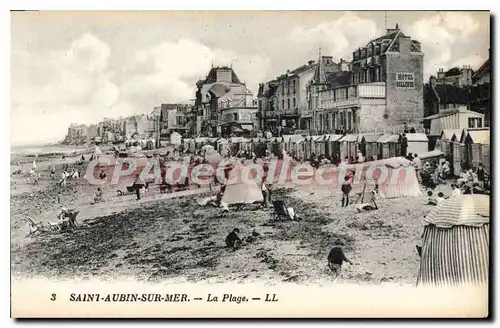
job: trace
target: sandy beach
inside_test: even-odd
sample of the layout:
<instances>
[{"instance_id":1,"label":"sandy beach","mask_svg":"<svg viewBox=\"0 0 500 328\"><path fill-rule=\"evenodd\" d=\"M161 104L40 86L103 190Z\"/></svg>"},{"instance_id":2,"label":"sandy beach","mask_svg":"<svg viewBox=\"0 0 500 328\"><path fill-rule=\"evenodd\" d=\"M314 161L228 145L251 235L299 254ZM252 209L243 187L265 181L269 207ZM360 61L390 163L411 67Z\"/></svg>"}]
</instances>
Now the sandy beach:
<instances>
[{"instance_id":1,"label":"sandy beach","mask_svg":"<svg viewBox=\"0 0 500 328\"><path fill-rule=\"evenodd\" d=\"M219 208L197 204L200 198L215 194L216 190L193 187L186 191L172 194L160 194L156 185L138 202L134 195L118 196L115 190L121 186L105 187L104 202L90 205L96 187L88 184L84 179L68 180L68 188L61 193L61 203L56 203L57 189L47 170L42 169L42 180L38 186L28 185L23 176L11 176L11 227L12 275L20 277L48 277L52 279L70 277L113 279L124 277L147 281L159 281L166 279L195 282L239 282L264 281L268 283L293 282L305 284L319 284L333 281L327 265L326 257L335 240L342 239L346 254L355 264L345 264L338 279L350 283L381 283L412 284L416 282L419 261L415 247L422 234L421 218L432 208L427 206L424 196L418 197L378 200L379 210L360 213L352 206L345 208L340 207L341 193L340 188L305 186L298 188L273 187L271 194L272 200L282 200L297 211L299 221L272 222L272 208L262 209L256 204L246 205L242 210L225 213ZM74 232L54 232L28 237L29 227L25 218L29 214L37 222L55 221L62 206L79 210L78 220L80 227ZM255 230L260 236L236 251L224 248L224 238L234 228L238 228L242 237L251 235ZM448 195L450 186L442 184L441 189ZM354 186L354 192L361 191L361 186ZM72 156L68 161L74 161L80 156ZM59 164L56 176L60 176L61 168Z\"/></svg>"}]
</instances>

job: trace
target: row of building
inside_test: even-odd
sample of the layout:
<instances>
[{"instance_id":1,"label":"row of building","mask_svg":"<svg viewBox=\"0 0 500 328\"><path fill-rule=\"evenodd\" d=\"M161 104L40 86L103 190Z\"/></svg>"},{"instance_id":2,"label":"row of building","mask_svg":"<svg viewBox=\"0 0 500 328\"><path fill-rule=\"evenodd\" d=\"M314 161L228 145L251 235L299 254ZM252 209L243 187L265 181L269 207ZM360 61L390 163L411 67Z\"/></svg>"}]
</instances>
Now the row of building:
<instances>
[{"instance_id":1,"label":"row of building","mask_svg":"<svg viewBox=\"0 0 500 328\"><path fill-rule=\"evenodd\" d=\"M122 119L106 120L94 126L86 127L75 125L69 128L67 141L90 139L106 141L118 141L133 138L154 138L158 143L174 131L185 137L224 137L243 136L247 137L276 136L295 134L307 135L394 132L409 128L429 133L429 121L440 112L460 107L462 115L465 109L487 116L474 121L475 127L489 126L490 96L490 59L475 72L470 67L454 68L445 72L442 68L425 84L423 76L423 55L420 42L408 36L397 25L382 36L369 41L365 46L353 51L351 60L336 63L331 56L319 55L317 61L310 61L267 82L260 83L257 94L253 94L231 67L212 67L205 78L196 82L196 96L193 104L161 104L150 113ZM465 126L454 126L449 128L463 129L472 127L466 121Z\"/></svg>"},{"instance_id":2,"label":"row of building","mask_svg":"<svg viewBox=\"0 0 500 328\"><path fill-rule=\"evenodd\" d=\"M136 140L153 139L159 143L163 139L167 139L172 132L177 132L182 135L187 130L186 123L186 113L191 106L184 104L162 104L153 109L150 113L116 118L104 118L100 123L88 125L80 124L71 124L63 143L69 144L102 143L122 143L128 140Z\"/></svg>"}]
</instances>

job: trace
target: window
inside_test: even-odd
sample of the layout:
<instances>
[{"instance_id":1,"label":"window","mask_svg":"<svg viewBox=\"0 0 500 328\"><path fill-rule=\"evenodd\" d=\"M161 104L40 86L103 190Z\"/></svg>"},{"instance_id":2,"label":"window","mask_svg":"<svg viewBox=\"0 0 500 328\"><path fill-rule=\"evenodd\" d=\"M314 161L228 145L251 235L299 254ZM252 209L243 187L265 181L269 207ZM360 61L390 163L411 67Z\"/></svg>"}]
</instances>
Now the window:
<instances>
[{"instance_id":1,"label":"window","mask_svg":"<svg viewBox=\"0 0 500 328\"><path fill-rule=\"evenodd\" d=\"M281 84L281 94L284 95L285 91L285 86L283 81Z\"/></svg>"},{"instance_id":2,"label":"window","mask_svg":"<svg viewBox=\"0 0 500 328\"><path fill-rule=\"evenodd\" d=\"M285 103L283 99L281 102L282 111L283 110L285 109Z\"/></svg>"},{"instance_id":3,"label":"window","mask_svg":"<svg viewBox=\"0 0 500 328\"><path fill-rule=\"evenodd\" d=\"M349 110L349 112L347 112L347 130L351 130L352 128L352 114Z\"/></svg>"},{"instance_id":4,"label":"window","mask_svg":"<svg viewBox=\"0 0 500 328\"><path fill-rule=\"evenodd\" d=\"M293 92L295 95L296 91L296 82L297 81L293 80Z\"/></svg>"},{"instance_id":5,"label":"window","mask_svg":"<svg viewBox=\"0 0 500 328\"><path fill-rule=\"evenodd\" d=\"M287 102L287 109L290 109L290 99L288 99Z\"/></svg>"},{"instance_id":6,"label":"window","mask_svg":"<svg viewBox=\"0 0 500 328\"><path fill-rule=\"evenodd\" d=\"M233 117L234 121L238 121L238 113L233 113Z\"/></svg>"},{"instance_id":7,"label":"window","mask_svg":"<svg viewBox=\"0 0 500 328\"><path fill-rule=\"evenodd\" d=\"M296 100L297 99L293 98L293 108L296 108Z\"/></svg>"},{"instance_id":8,"label":"window","mask_svg":"<svg viewBox=\"0 0 500 328\"><path fill-rule=\"evenodd\" d=\"M332 129L336 129L337 127L337 114L335 111L332 115Z\"/></svg>"},{"instance_id":9,"label":"window","mask_svg":"<svg viewBox=\"0 0 500 328\"><path fill-rule=\"evenodd\" d=\"M336 99L337 101L346 100L347 98L347 88L338 88L340 89L336 89Z\"/></svg>"},{"instance_id":10,"label":"window","mask_svg":"<svg viewBox=\"0 0 500 328\"><path fill-rule=\"evenodd\" d=\"M262 100L259 100L259 105L258 106L260 110L263 110L263 104Z\"/></svg>"},{"instance_id":11,"label":"window","mask_svg":"<svg viewBox=\"0 0 500 328\"><path fill-rule=\"evenodd\" d=\"M482 127L482 118L468 118L468 127L471 128L478 128Z\"/></svg>"},{"instance_id":12,"label":"window","mask_svg":"<svg viewBox=\"0 0 500 328\"><path fill-rule=\"evenodd\" d=\"M290 85L289 81L286 81L287 94L290 94Z\"/></svg>"}]
</instances>

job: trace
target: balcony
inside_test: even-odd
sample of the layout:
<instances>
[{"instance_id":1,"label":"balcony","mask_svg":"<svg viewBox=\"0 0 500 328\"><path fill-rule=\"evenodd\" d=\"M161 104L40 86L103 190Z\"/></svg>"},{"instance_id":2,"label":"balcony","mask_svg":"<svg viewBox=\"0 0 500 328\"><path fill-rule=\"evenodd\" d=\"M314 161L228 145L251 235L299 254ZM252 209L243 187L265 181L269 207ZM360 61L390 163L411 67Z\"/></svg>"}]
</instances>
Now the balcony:
<instances>
[{"instance_id":1,"label":"balcony","mask_svg":"<svg viewBox=\"0 0 500 328\"><path fill-rule=\"evenodd\" d=\"M279 110L275 111L266 111L264 114L264 118L277 118L281 116L281 117L300 116L300 112L298 108L294 108L296 109Z\"/></svg>"},{"instance_id":2,"label":"balcony","mask_svg":"<svg viewBox=\"0 0 500 328\"><path fill-rule=\"evenodd\" d=\"M351 107L360 105L360 98L356 97L356 98L340 100L336 101L331 100L327 100L321 101L321 103L319 107L321 110L321 108L325 109L334 108Z\"/></svg>"},{"instance_id":3,"label":"balcony","mask_svg":"<svg viewBox=\"0 0 500 328\"><path fill-rule=\"evenodd\" d=\"M359 84L357 87L357 93L359 97L364 98L385 98L386 94L386 87L385 82L370 82L372 83L367 83Z\"/></svg>"}]
</instances>

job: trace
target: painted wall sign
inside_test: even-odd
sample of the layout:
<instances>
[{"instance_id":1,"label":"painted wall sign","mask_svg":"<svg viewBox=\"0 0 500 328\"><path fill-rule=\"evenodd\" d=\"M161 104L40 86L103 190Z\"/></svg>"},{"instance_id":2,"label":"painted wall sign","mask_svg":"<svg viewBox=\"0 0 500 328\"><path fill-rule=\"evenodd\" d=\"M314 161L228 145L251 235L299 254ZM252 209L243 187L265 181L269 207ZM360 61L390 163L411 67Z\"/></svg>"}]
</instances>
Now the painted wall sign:
<instances>
[{"instance_id":1,"label":"painted wall sign","mask_svg":"<svg viewBox=\"0 0 500 328\"><path fill-rule=\"evenodd\" d=\"M397 72L399 73L396 73L396 88L414 88L415 84L414 73L401 72Z\"/></svg>"}]
</instances>

